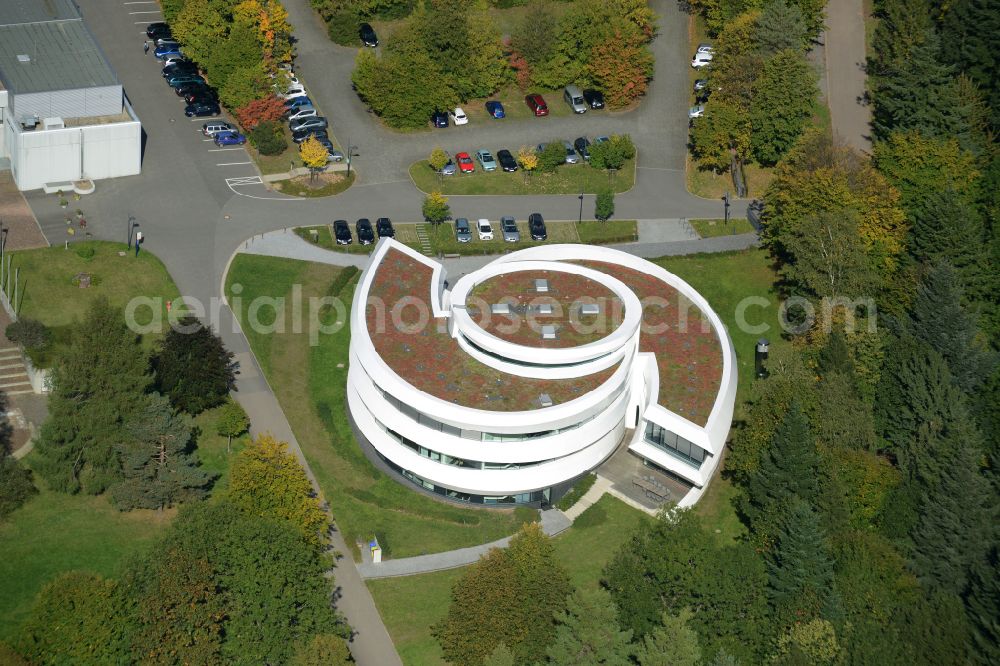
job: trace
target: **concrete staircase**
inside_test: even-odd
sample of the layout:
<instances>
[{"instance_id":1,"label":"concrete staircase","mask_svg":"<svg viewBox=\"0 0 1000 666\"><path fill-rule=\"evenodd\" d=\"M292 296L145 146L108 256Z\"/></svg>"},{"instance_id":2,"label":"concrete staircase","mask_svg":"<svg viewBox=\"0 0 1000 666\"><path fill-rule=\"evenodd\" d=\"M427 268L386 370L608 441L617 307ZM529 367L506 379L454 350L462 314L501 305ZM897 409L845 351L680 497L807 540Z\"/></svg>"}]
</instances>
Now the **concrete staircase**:
<instances>
[{"instance_id":1,"label":"concrete staircase","mask_svg":"<svg viewBox=\"0 0 1000 666\"><path fill-rule=\"evenodd\" d=\"M416 227L416 232L418 240L420 244L422 253L427 256L432 255L432 247L430 241L428 232L424 224L418 224Z\"/></svg>"},{"instance_id":2,"label":"concrete staircase","mask_svg":"<svg viewBox=\"0 0 1000 666\"><path fill-rule=\"evenodd\" d=\"M9 395L29 394L34 392L29 379L20 349L12 346L0 348L0 391Z\"/></svg>"}]
</instances>

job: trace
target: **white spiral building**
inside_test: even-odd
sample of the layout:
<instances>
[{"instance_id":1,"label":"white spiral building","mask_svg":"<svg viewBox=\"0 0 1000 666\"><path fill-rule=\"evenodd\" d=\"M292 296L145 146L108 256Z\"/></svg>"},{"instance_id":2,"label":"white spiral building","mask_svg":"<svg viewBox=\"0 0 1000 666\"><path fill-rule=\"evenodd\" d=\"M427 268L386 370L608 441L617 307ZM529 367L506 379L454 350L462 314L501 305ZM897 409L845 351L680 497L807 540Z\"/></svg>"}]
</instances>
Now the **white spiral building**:
<instances>
[{"instance_id":1,"label":"white spiral building","mask_svg":"<svg viewBox=\"0 0 1000 666\"><path fill-rule=\"evenodd\" d=\"M553 504L581 475L595 469L621 446L683 483L687 492L677 502L683 506L697 502L717 466L732 420L737 381L734 348L721 322L703 298L685 282L652 263L620 251L589 245L543 245L506 255L448 286L442 265L391 239L381 240L356 288L352 312L348 406L367 453L418 486L453 500L481 504Z\"/></svg>"}]
</instances>

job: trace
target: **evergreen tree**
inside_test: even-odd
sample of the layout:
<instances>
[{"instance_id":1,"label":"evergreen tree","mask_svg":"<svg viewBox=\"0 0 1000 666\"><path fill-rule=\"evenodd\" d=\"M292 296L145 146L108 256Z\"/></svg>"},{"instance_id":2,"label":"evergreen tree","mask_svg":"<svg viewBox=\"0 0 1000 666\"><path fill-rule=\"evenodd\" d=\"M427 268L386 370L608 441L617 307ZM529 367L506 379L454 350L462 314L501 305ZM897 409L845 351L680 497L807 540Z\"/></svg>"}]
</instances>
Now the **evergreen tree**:
<instances>
[{"instance_id":1,"label":"evergreen tree","mask_svg":"<svg viewBox=\"0 0 1000 666\"><path fill-rule=\"evenodd\" d=\"M955 381L962 390L970 394L978 388L993 371L996 363L996 355L988 350L977 327L975 319L966 312L961 303L963 294L953 267L945 261L940 261L931 267L918 287L916 297L912 306L909 327L914 337L928 344L944 358Z\"/></svg>"},{"instance_id":2,"label":"evergreen tree","mask_svg":"<svg viewBox=\"0 0 1000 666\"><path fill-rule=\"evenodd\" d=\"M143 409L132 416L126 430L128 439L119 445L123 479L111 486L110 491L113 502L121 511L139 508L160 509L180 502L204 497L213 477L199 467L199 462L191 452L192 427L188 417L175 412L168 399L158 394L143 397Z\"/></svg>"},{"instance_id":3,"label":"evergreen tree","mask_svg":"<svg viewBox=\"0 0 1000 666\"><path fill-rule=\"evenodd\" d=\"M967 595L965 600L972 631L976 662L984 665L1000 663L1000 546L994 545L983 559L975 564L971 571Z\"/></svg>"},{"instance_id":4,"label":"evergreen tree","mask_svg":"<svg viewBox=\"0 0 1000 666\"><path fill-rule=\"evenodd\" d=\"M147 358L136 335L126 327L122 313L103 299L97 299L82 322L74 328L69 347L60 357L52 374L52 390L49 400L49 417L43 426L36 448L35 469L54 490L98 494L122 477L117 448L127 441L125 427L134 413L144 405L143 396L151 382Z\"/></svg>"},{"instance_id":5,"label":"evergreen tree","mask_svg":"<svg viewBox=\"0 0 1000 666\"><path fill-rule=\"evenodd\" d=\"M779 535L774 551L768 562L770 601L783 627L793 622L822 617L829 619L837 613L837 603L833 587L833 562L829 554L824 535L817 515L804 500L796 500L790 505Z\"/></svg>"},{"instance_id":6,"label":"evergreen tree","mask_svg":"<svg viewBox=\"0 0 1000 666\"><path fill-rule=\"evenodd\" d=\"M995 500L991 495L988 483L980 473L979 462L981 455L980 442L972 438L952 442L957 448L951 451L939 483L931 487L923 503L922 514L913 534L912 567L925 585L942 589L953 594L961 594L966 590L970 572L973 566L983 559L995 524L996 513L993 507Z\"/></svg>"},{"instance_id":7,"label":"evergreen tree","mask_svg":"<svg viewBox=\"0 0 1000 666\"><path fill-rule=\"evenodd\" d=\"M691 611L685 610L679 615L663 614L661 625L646 635L636 651L637 660L640 666L699 666L702 662L702 654L697 635L687 624L691 616Z\"/></svg>"},{"instance_id":8,"label":"evergreen tree","mask_svg":"<svg viewBox=\"0 0 1000 666\"><path fill-rule=\"evenodd\" d=\"M567 609L556 614L557 625L554 638L547 648L548 663L558 666L605 665L610 666L627 666L631 663L629 658L631 631L621 631L618 626L615 607L609 593L601 588L593 590L578 590L569 597Z\"/></svg>"},{"instance_id":9,"label":"evergreen tree","mask_svg":"<svg viewBox=\"0 0 1000 666\"><path fill-rule=\"evenodd\" d=\"M786 49L801 50L807 45L807 27L801 10L798 5L789 3L784 0L771 0L763 5L756 27L756 38L760 53L767 57Z\"/></svg>"},{"instance_id":10,"label":"evergreen tree","mask_svg":"<svg viewBox=\"0 0 1000 666\"><path fill-rule=\"evenodd\" d=\"M847 340L842 327L838 326L833 328L819 354L819 369L824 376L834 373L838 373L853 376L854 366Z\"/></svg>"},{"instance_id":11,"label":"evergreen tree","mask_svg":"<svg viewBox=\"0 0 1000 666\"><path fill-rule=\"evenodd\" d=\"M818 92L816 72L800 49L787 49L778 52L764 63L762 72L756 82L749 116L751 127L751 145L755 158L762 164L773 165L789 150L799 137L811 117Z\"/></svg>"},{"instance_id":12,"label":"evergreen tree","mask_svg":"<svg viewBox=\"0 0 1000 666\"><path fill-rule=\"evenodd\" d=\"M193 317L188 317L181 320L178 327L171 327L164 338L154 362L158 390L169 397L174 406L194 415L224 402L235 381L235 366L232 352L227 351L219 337Z\"/></svg>"},{"instance_id":13,"label":"evergreen tree","mask_svg":"<svg viewBox=\"0 0 1000 666\"><path fill-rule=\"evenodd\" d=\"M740 666L741 662L732 655L723 649L716 653L715 657L708 663L708 666Z\"/></svg>"},{"instance_id":14,"label":"evergreen tree","mask_svg":"<svg viewBox=\"0 0 1000 666\"><path fill-rule=\"evenodd\" d=\"M950 3L941 20L942 41L950 46L941 55L966 74L983 92L992 111L992 124L995 128L1000 127L1000 46L997 41L1000 34L1000 3L996 0L956 0Z\"/></svg>"},{"instance_id":15,"label":"evergreen tree","mask_svg":"<svg viewBox=\"0 0 1000 666\"><path fill-rule=\"evenodd\" d=\"M31 470L22 465L11 455L10 446L10 437L12 430L6 416L7 403L4 395L0 393L0 521L22 505L33 495L38 492L33 483Z\"/></svg>"}]
</instances>

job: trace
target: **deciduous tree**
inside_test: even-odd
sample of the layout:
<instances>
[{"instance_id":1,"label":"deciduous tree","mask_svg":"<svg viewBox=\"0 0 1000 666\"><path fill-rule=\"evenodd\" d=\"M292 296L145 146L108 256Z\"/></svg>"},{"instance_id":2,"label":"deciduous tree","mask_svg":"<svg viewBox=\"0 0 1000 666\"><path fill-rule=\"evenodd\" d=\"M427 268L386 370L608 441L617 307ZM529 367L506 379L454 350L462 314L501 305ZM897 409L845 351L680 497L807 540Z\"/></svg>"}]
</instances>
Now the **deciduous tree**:
<instances>
[{"instance_id":1,"label":"deciduous tree","mask_svg":"<svg viewBox=\"0 0 1000 666\"><path fill-rule=\"evenodd\" d=\"M595 201L595 216L597 220L604 222L611 218L614 213L614 192L609 189L605 189L598 192Z\"/></svg>"},{"instance_id":2,"label":"deciduous tree","mask_svg":"<svg viewBox=\"0 0 1000 666\"><path fill-rule=\"evenodd\" d=\"M435 146L431 152L428 161L431 168L438 172L440 172L445 167L449 160L448 154L439 146Z\"/></svg>"},{"instance_id":3,"label":"deciduous tree","mask_svg":"<svg viewBox=\"0 0 1000 666\"><path fill-rule=\"evenodd\" d=\"M304 165L310 170L310 178L314 181L317 173L326 167L328 154L325 146L314 136L310 136L306 141L301 144L300 155Z\"/></svg>"},{"instance_id":4,"label":"deciduous tree","mask_svg":"<svg viewBox=\"0 0 1000 666\"><path fill-rule=\"evenodd\" d=\"M561 141L550 141L544 145L543 149L537 153L538 163L538 168L544 172L552 172L565 163L566 153L566 149Z\"/></svg>"},{"instance_id":5,"label":"deciduous tree","mask_svg":"<svg viewBox=\"0 0 1000 666\"><path fill-rule=\"evenodd\" d=\"M778 52L764 63L763 70L755 85L755 92L750 108L751 146L756 159L764 165L775 164L795 142L810 119L818 92L816 72L800 50L787 49Z\"/></svg>"},{"instance_id":6,"label":"deciduous tree","mask_svg":"<svg viewBox=\"0 0 1000 666\"><path fill-rule=\"evenodd\" d=\"M646 92L648 81L653 71L653 58L646 45L637 40L630 40L626 34L620 30L614 33L607 39L595 45L592 50L587 67L587 74L604 93L607 106L612 109L626 107Z\"/></svg>"},{"instance_id":7,"label":"deciduous tree","mask_svg":"<svg viewBox=\"0 0 1000 666\"><path fill-rule=\"evenodd\" d=\"M234 112L241 126L250 132L261 123L278 121L282 119L286 110L282 100L274 95L261 99L256 99L240 107L236 108Z\"/></svg>"},{"instance_id":8,"label":"deciduous tree","mask_svg":"<svg viewBox=\"0 0 1000 666\"><path fill-rule=\"evenodd\" d=\"M235 384L235 366L232 353L225 348L220 337L193 317L185 317L167 331L153 362L157 388L170 398L173 405L193 415L223 403Z\"/></svg>"},{"instance_id":9,"label":"deciduous tree","mask_svg":"<svg viewBox=\"0 0 1000 666\"><path fill-rule=\"evenodd\" d=\"M243 108L252 102L272 96L271 84L261 62L249 65L242 65L234 68L219 89L219 99L227 107L233 109Z\"/></svg>"},{"instance_id":10,"label":"deciduous tree","mask_svg":"<svg viewBox=\"0 0 1000 666\"><path fill-rule=\"evenodd\" d=\"M343 637L333 634L317 634L298 648L290 661L291 666L348 666L353 663L346 641Z\"/></svg>"},{"instance_id":11,"label":"deciduous tree","mask_svg":"<svg viewBox=\"0 0 1000 666\"><path fill-rule=\"evenodd\" d=\"M422 212L424 219L432 224L439 224L445 221L450 215L450 207L448 204L448 198L438 191L427 193L425 197L422 208Z\"/></svg>"},{"instance_id":12,"label":"deciduous tree","mask_svg":"<svg viewBox=\"0 0 1000 666\"><path fill-rule=\"evenodd\" d=\"M247 432L250 426L250 419L241 405L230 397L221 407L218 414L217 423L217 435L227 437L227 453L230 451L233 437L237 437Z\"/></svg>"}]
</instances>

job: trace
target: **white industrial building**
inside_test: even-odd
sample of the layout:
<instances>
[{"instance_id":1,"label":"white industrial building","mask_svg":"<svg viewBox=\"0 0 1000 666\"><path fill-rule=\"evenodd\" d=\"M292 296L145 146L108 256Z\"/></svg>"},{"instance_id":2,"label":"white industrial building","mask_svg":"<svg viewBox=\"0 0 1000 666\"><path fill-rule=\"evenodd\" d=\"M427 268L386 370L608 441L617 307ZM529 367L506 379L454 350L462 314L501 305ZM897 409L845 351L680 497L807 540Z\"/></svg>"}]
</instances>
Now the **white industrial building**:
<instances>
[{"instance_id":1,"label":"white industrial building","mask_svg":"<svg viewBox=\"0 0 1000 666\"><path fill-rule=\"evenodd\" d=\"M94 180L137 174L141 171L141 124L126 98L120 83L84 22L73 0L4 0L0 5L0 157L7 162L19 189L71 190L73 181Z\"/></svg>"},{"instance_id":2,"label":"white industrial building","mask_svg":"<svg viewBox=\"0 0 1000 666\"><path fill-rule=\"evenodd\" d=\"M382 239L356 289L351 317L350 364L347 391L349 412L366 453L383 469L390 469L419 488L455 501L489 505L554 503L578 479L622 449L684 485L677 504L688 507L699 499L718 465L731 424L737 383L735 354L727 332L704 298L680 278L643 259L609 248L584 245L539 246L508 254L448 286L442 265L393 240Z\"/></svg>"}]
</instances>

